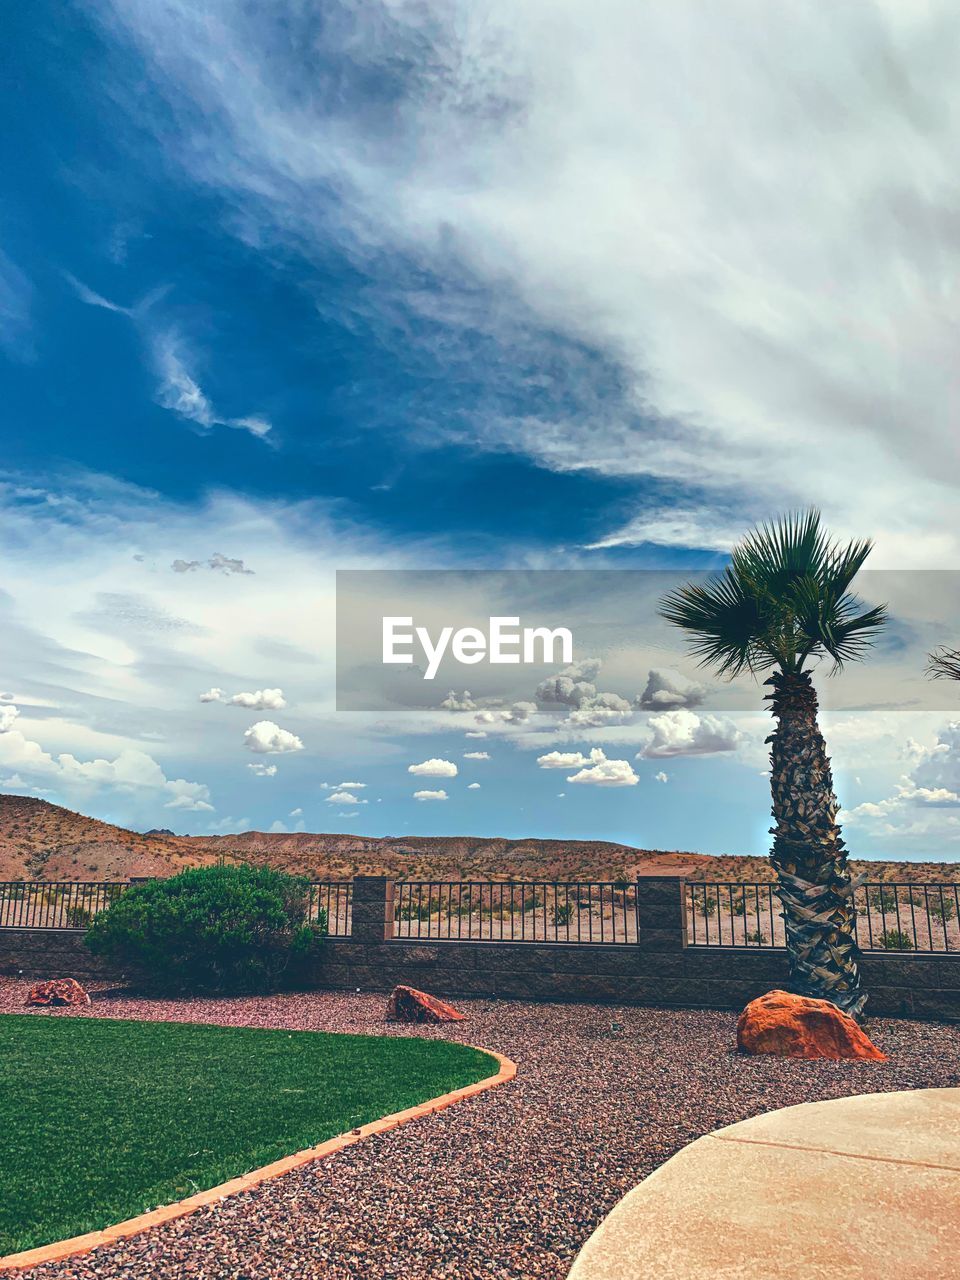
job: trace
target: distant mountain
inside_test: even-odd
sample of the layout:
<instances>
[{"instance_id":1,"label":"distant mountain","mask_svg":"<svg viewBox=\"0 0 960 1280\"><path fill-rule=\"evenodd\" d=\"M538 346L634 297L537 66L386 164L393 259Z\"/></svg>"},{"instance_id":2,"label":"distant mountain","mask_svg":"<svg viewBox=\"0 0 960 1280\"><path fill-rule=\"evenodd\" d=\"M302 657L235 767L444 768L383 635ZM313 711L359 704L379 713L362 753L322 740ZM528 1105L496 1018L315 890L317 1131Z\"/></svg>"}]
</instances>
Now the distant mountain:
<instances>
[{"instance_id":1,"label":"distant mountain","mask_svg":"<svg viewBox=\"0 0 960 1280\"><path fill-rule=\"evenodd\" d=\"M178 836L161 828L139 834L34 798L0 794L0 880L120 880L142 876L166 876L188 867L214 864L220 860L270 866L318 879L342 879L358 874L385 874L397 879L436 880L610 880L652 875L683 875L696 880L768 880L774 878L766 858L705 855L691 852L646 850L615 842L526 838L515 839L462 836L424 837L373 837L337 834L249 832L230 836ZM960 881L960 864L874 862L853 864L876 878Z\"/></svg>"}]
</instances>

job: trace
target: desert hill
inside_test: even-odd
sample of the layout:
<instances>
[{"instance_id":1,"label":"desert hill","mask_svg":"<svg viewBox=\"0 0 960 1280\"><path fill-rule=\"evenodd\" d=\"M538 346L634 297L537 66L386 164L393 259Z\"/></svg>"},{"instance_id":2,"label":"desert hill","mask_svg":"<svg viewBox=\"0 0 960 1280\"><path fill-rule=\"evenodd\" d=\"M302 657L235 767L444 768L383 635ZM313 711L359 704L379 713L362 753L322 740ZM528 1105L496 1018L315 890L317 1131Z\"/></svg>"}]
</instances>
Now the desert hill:
<instances>
[{"instance_id":1,"label":"desert hill","mask_svg":"<svg viewBox=\"0 0 960 1280\"><path fill-rule=\"evenodd\" d=\"M695 880L765 881L773 878L767 859L747 856L712 856L692 852L647 850L614 842L457 836L431 837L370 837L340 834L251 832L228 836L177 836L163 829L139 833L93 819L37 798L0 794L0 880L109 881L139 876L166 876L188 867L225 861L267 864L315 879L342 879L358 874L385 874L397 879L436 880L610 880L650 875L683 875ZM854 862L855 869L868 871L871 879L922 881L960 881L960 863Z\"/></svg>"}]
</instances>

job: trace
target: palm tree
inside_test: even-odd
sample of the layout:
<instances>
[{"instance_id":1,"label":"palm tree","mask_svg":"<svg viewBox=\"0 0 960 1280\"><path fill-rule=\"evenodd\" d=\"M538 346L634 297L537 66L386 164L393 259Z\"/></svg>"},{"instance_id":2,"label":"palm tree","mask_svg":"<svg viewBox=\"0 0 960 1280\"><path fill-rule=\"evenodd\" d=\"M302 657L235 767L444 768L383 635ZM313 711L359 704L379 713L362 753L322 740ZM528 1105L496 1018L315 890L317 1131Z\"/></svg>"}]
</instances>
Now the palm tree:
<instances>
[{"instance_id":1,"label":"palm tree","mask_svg":"<svg viewBox=\"0 0 960 1280\"><path fill-rule=\"evenodd\" d=\"M887 617L884 605L866 609L849 588L872 548L870 540L838 545L824 532L818 510L788 516L754 530L734 549L729 566L703 584L689 583L663 597L660 615L689 634L690 646L700 663L731 679L744 672L771 672L764 682L776 726L769 742L774 842L770 857L778 876L777 893L783 907L792 989L800 994L828 999L854 1016L860 1015L867 998L861 987L855 931L854 888L839 825L830 763L818 722L818 703L808 663L825 656L833 660L833 672L864 656Z\"/></svg>"}]
</instances>

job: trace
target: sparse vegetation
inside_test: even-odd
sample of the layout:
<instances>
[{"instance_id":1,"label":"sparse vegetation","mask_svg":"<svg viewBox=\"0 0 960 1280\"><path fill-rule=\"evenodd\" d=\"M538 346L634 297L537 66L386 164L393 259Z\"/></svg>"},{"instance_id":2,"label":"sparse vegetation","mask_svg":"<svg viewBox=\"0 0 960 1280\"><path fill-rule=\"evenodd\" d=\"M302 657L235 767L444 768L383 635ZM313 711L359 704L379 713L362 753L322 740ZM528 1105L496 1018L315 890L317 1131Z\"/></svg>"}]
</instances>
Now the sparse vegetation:
<instances>
[{"instance_id":1,"label":"sparse vegetation","mask_svg":"<svg viewBox=\"0 0 960 1280\"><path fill-rule=\"evenodd\" d=\"M890 929L883 932L873 940L877 949L895 951L914 951L914 944L912 938L904 931L897 929Z\"/></svg>"}]
</instances>

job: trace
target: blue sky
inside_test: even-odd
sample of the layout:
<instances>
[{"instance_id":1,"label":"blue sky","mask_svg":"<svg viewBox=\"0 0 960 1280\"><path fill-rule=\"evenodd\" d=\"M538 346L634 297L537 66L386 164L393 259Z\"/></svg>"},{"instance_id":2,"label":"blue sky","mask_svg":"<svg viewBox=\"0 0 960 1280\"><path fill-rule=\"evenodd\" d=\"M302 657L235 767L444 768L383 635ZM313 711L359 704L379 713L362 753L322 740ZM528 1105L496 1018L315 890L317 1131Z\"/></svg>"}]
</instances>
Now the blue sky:
<instances>
[{"instance_id":1,"label":"blue sky","mask_svg":"<svg viewBox=\"0 0 960 1280\"><path fill-rule=\"evenodd\" d=\"M507 3L288 3L259 12L234 0L90 0L67 8L39 0L8 15L0 84L8 126L0 140L0 320L5 668L0 676L0 778L7 787L132 825L202 832L256 827L594 837L665 848L765 852L764 716L723 707L723 691L590 724L538 707L533 729L491 702L492 726L470 729L472 712L370 717L333 712L333 572L338 568L711 568L751 523L792 506L818 503L839 535L873 535L877 568L956 569L955 300L946 284L955 269L956 17L945 4L918 14L881 2L836 18L802 7L771 14L746 1L723 13L706 4L639 14L626 0ZM949 856L959 837L960 775L947 696L937 705L830 706L828 721L854 852ZM656 666L698 678L677 654L601 654L595 688L634 702ZM552 749L626 763L636 780L579 781L537 762ZM264 720L301 745L260 751L246 733ZM419 783L408 767L433 758L458 765L455 780ZM364 782L351 804L330 803L340 781ZM916 603L916 635L929 636L930 611ZM490 760L464 763L464 753L484 741Z\"/></svg>"}]
</instances>

